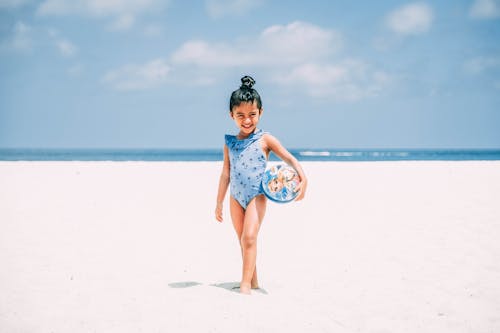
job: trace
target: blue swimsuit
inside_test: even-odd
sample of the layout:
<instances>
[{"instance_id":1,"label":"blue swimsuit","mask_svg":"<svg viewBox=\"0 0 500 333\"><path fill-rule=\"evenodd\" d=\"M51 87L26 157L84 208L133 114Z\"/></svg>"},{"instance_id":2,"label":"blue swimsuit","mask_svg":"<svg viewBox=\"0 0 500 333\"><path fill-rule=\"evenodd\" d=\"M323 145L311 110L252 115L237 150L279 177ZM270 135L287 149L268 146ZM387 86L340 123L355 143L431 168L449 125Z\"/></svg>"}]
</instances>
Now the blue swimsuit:
<instances>
[{"instance_id":1,"label":"blue swimsuit","mask_svg":"<svg viewBox=\"0 0 500 333\"><path fill-rule=\"evenodd\" d=\"M225 142L229 150L230 170L230 193L232 197L236 199L245 210L249 202L258 195L264 193L261 184L262 177L266 167L267 160L261 147L260 140L264 133L261 129L256 130L245 139L239 140L236 136L230 135L225 135Z\"/></svg>"}]
</instances>

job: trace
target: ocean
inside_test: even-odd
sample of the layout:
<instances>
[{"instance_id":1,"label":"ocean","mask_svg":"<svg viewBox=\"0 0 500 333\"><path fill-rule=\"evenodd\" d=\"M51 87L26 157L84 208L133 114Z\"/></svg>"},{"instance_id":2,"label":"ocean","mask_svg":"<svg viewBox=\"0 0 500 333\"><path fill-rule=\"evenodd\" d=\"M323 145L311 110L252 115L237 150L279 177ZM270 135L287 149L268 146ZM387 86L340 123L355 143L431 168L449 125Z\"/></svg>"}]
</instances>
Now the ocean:
<instances>
[{"instance_id":1,"label":"ocean","mask_svg":"<svg viewBox=\"0 0 500 333\"><path fill-rule=\"evenodd\" d=\"M0 161L222 161L222 149L0 149ZM430 161L434 160L441 161L495 160L500 160L500 149L375 149L291 149L290 152L300 161ZM279 160L272 153L270 160Z\"/></svg>"}]
</instances>

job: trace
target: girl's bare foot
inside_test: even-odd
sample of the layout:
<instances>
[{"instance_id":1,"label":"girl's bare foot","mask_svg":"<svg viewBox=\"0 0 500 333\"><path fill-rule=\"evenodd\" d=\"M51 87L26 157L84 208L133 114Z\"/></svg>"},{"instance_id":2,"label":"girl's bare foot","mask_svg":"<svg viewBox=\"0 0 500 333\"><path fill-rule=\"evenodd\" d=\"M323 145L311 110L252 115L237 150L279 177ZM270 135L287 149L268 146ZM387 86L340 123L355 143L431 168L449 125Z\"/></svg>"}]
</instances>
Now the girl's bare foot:
<instances>
[{"instance_id":1,"label":"girl's bare foot","mask_svg":"<svg viewBox=\"0 0 500 333\"><path fill-rule=\"evenodd\" d=\"M251 293L251 285L249 284L240 284L240 293L243 294L250 295Z\"/></svg>"}]
</instances>

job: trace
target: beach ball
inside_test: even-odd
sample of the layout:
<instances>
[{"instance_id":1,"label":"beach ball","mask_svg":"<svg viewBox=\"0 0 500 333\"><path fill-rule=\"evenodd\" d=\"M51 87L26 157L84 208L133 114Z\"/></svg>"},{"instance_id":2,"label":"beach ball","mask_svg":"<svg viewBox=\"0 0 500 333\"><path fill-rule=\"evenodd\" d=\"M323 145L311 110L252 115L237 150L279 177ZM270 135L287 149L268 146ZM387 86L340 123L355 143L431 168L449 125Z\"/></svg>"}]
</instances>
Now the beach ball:
<instances>
[{"instance_id":1,"label":"beach ball","mask_svg":"<svg viewBox=\"0 0 500 333\"><path fill-rule=\"evenodd\" d=\"M266 197L275 202L280 203L286 203L295 199L298 194L295 189L301 181L295 169L284 163L279 163L279 164L268 166L263 174L262 185L263 190Z\"/></svg>"}]
</instances>

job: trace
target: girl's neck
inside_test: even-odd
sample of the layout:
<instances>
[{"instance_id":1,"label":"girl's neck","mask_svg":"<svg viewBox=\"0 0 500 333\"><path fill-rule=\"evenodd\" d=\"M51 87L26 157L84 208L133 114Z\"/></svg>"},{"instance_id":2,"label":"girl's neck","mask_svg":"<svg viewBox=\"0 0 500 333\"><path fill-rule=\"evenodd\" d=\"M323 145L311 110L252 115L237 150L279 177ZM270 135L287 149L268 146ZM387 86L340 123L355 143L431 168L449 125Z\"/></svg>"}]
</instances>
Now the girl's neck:
<instances>
[{"instance_id":1,"label":"girl's neck","mask_svg":"<svg viewBox=\"0 0 500 333\"><path fill-rule=\"evenodd\" d=\"M243 136L241 132L237 133L239 134L235 137L239 140L243 140L246 139L255 133L258 129L256 127L252 132L248 134L243 134Z\"/></svg>"}]
</instances>

